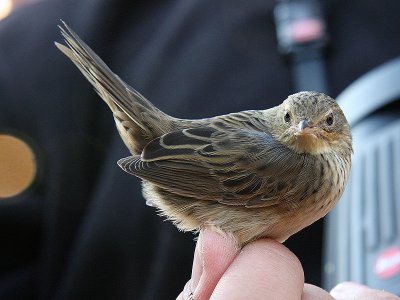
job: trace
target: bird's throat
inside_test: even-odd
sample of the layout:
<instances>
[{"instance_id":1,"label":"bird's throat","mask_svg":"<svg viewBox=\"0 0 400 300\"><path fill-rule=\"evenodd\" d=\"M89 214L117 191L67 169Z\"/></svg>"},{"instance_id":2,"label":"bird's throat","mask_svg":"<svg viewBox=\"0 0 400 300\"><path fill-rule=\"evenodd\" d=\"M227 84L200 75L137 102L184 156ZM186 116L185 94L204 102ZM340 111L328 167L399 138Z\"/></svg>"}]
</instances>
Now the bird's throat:
<instances>
[{"instance_id":1,"label":"bird's throat","mask_svg":"<svg viewBox=\"0 0 400 300\"><path fill-rule=\"evenodd\" d=\"M328 152L332 149L329 146L328 142L312 134L305 134L303 135L299 135L294 137L291 147L295 152L300 153L306 153L315 155L319 154L323 154Z\"/></svg>"}]
</instances>

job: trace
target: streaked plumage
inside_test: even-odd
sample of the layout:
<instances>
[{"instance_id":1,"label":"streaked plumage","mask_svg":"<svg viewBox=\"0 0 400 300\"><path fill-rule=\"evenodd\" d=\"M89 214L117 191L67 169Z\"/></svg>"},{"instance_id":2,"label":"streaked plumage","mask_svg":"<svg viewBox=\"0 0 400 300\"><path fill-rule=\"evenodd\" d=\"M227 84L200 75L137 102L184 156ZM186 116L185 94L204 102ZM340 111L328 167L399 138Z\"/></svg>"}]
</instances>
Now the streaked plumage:
<instances>
[{"instance_id":1,"label":"streaked plumage","mask_svg":"<svg viewBox=\"0 0 400 300\"><path fill-rule=\"evenodd\" d=\"M251 110L198 120L178 119L163 113L111 71L103 62L66 24L61 30L68 47L56 43L57 47L72 60L94 87L96 91L112 110L118 131L132 155L117 161L121 168L143 180L143 193L149 204L156 207L182 230L195 231L205 226L212 226L234 236L240 246L264 236L281 241L325 215L336 203L343 192L351 164L352 147L349 126L341 110L334 100L324 94L313 92L302 92L289 96L281 105L265 110Z\"/></svg>"}]
</instances>

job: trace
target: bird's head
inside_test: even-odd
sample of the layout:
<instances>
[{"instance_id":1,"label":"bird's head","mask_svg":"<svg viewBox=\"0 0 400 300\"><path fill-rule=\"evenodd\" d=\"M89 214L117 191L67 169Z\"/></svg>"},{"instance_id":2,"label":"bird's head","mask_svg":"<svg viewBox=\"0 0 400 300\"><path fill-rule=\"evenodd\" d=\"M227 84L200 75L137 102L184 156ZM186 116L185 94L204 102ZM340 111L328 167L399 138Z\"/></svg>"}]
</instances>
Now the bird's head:
<instances>
[{"instance_id":1,"label":"bird's head","mask_svg":"<svg viewBox=\"0 0 400 300\"><path fill-rule=\"evenodd\" d=\"M276 123L281 124L274 127L273 135L282 143L293 150L298 153L321 154L333 151L340 152L346 151L352 153L352 140L349 125L341 109L335 100L324 94L315 92L300 92L290 96L279 106L274 117Z\"/></svg>"}]
</instances>

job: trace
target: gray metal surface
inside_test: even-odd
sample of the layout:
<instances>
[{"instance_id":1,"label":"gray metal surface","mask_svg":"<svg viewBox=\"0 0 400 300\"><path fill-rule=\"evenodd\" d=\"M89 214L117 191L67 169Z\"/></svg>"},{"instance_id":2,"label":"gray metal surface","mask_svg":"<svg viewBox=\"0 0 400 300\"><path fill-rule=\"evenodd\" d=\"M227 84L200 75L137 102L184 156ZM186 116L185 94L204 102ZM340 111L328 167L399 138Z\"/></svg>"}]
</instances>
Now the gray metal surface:
<instances>
[{"instance_id":1,"label":"gray metal surface","mask_svg":"<svg viewBox=\"0 0 400 300\"><path fill-rule=\"evenodd\" d=\"M345 112L352 127L354 147L353 165L347 188L339 204L329 215L327 219L324 264L324 288L329 289L338 283L344 281L354 281L366 284L373 287L393 292L400 295L400 240L400 86L400 59L396 59L370 72L355 82L338 97L338 101Z\"/></svg>"}]
</instances>

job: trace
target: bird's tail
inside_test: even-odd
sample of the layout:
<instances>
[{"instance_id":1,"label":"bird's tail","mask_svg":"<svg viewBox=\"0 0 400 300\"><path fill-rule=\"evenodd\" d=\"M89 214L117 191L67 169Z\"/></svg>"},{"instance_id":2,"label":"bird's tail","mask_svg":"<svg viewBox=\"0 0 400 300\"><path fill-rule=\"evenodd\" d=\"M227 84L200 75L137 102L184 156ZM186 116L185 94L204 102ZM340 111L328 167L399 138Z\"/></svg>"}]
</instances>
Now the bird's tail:
<instances>
[{"instance_id":1,"label":"bird's tail","mask_svg":"<svg viewBox=\"0 0 400 300\"><path fill-rule=\"evenodd\" d=\"M148 100L138 92L127 84L116 75L109 68L95 52L81 40L77 34L66 25L63 21L63 26L59 26L62 34L68 47L55 42L55 44L79 69L82 73L94 87L96 91L112 110L118 130L124 142L133 155L141 153L145 145L152 140L171 130L174 125L176 119L164 113L158 109Z\"/></svg>"}]
</instances>

